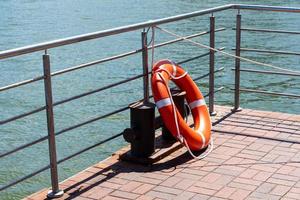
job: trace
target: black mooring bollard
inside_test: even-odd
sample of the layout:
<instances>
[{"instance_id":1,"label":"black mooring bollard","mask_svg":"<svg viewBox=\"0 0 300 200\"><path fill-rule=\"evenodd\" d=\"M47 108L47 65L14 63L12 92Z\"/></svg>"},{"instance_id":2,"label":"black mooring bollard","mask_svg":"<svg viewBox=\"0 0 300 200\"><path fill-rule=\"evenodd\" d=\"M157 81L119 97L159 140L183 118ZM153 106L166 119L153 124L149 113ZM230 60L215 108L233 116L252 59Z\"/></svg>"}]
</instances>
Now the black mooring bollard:
<instances>
[{"instance_id":1,"label":"black mooring bollard","mask_svg":"<svg viewBox=\"0 0 300 200\"><path fill-rule=\"evenodd\" d=\"M139 102L129 106L130 108L130 112L131 128L124 129L123 135L124 139L131 144L131 156L146 158L153 154L155 150L155 126L154 122L155 118L155 104L148 102L147 103L143 102Z\"/></svg>"},{"instance_id":2,"label":"black mooring bollard","mask_svg":"<svg viewBox=\"0 0 300 200\"><path fill-rule=\"evenodd\" d=\"M188 115L185 105L185 98L186 92L178 90L171 90L173 100L175 104L175 105L182 117L186 117L186 115ZM169 131L163 123L162 128L162 138L167 141L176 141L176 139Z\"/></svg>"}]
</instances>

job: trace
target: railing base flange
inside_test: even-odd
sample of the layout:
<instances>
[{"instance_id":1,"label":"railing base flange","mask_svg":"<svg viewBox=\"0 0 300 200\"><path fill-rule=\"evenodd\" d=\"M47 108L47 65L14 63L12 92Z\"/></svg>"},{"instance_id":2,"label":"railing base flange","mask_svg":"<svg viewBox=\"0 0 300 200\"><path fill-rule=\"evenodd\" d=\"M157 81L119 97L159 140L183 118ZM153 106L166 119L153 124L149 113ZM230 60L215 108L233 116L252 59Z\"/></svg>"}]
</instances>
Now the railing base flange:
<instances>
[{"instance_id":1,"label":"railing base flange","mask_svg":"<svg viewBox=\"0 0 300 200\"><path fill-rule=\"evenodd\" d=\"M49 199L59 198L63 196L64 195L64 191L63 190L59 190L55 192L54 192L51 190L49 190L47 196Z\"/></svg>"},{"instance_id":2,"label":"railing base flange","mask_svg":"<svg viewBox=\"0 0 300 200\"><path fill-rule=\"evenodd\" d=\"M235 108L235 107L230 110L233 112L238 112L242 111L242 108L241 107Z\"/></svg>"},{"instance_id":3,"label":"railing base flange","mask_svg":"<svg viewBox=\"0 0 300 200\"><path fill-rule=\"evenodd\" d=\"M215 111L211 112L210 111L210 116L216 116L217 114L217 112Z\"/></svg>"}]
</instances>

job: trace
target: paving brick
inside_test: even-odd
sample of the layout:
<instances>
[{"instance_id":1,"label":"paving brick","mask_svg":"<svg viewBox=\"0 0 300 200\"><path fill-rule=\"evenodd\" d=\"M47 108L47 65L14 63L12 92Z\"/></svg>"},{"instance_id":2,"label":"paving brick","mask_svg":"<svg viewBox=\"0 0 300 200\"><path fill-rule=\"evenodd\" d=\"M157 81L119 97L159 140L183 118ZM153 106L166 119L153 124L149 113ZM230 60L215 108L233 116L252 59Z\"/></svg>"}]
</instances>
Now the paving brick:
<instances>
[{"instance_id":1,"label":"paving brick","mask_svg":"<svg viewBox=\"0 0 300 200\"><path fill-rule=\"evenodd\" d=\"M210 196L209 195L197 194L194 196L193 196L191 200L206 200L210 198Z\"/></svg>"},{"instance_id":2,"label":"paving brick","mask_svg":"<svg viewBox=\"0 0 300 200\"><path fill-rule=\"evenodd\" d=\"M156 197L145 196L147 195L142 195L138 197L137 200L154 200L155 198Z\"/></svg>"},{"instance_id":3,"label":"paving brick","mask_svg":"<svg viewBox=\"0 0 300 200\"><path fill-rule=\"evenodd\" d=\"M291 187L281 185L277 185L270 193L270 194L282 196L288 192L291 188Z\"/></svg>"},{"instance_id":4,"label":"paving brick","mask_svg":"<svg viewBox=\"0 0 300 200\"><path fill-rule=\"evenodd\" d=\"M139 197L139 195L129 192L119 191L115 191L110 194L112 196L121 198L126 199L135 199Z\"/></svg>"},{"instance_id":5,"label":"paving brick","mask_svg":"<svg viewBox=\"0 0 300 200\"><path fill-rule=\"evenodd\" d=\"M221 176L220 174L214 173L210 173L207 175L202 179L200 180L203 182L212 183L219 179Z\"/></svg>"},{"instance_id":6,"label":"paving brick","mask_svg":"<svg viewBox=\"0 0 300 200\"><path fill-rule=\"evenodd\" d=\"M177 177L173 176L175 177L171 177L161 183L160 185L165 186L172 187L176 185L178 183L184 179L182 178Z\"/></svg>"},{"instance_id":7,"label":"paving brick","mask_svg":"<svg viewBox=\"0 0 300 200\"><path fill-rule=\"evenodd\" d=\"M240 173L239 177L244 178L248 178L249 179L256 175L259 171L257 170L252 169L249 169L245 170L241 175Z\"/></svg>"},{"instance_id":8,"label":"paving brick","mask_svg":"<svg viewBox=\"0 0 300 200\"><path fill-rule=\"evenodd\" d=\"M252 185L259 186L261 183L261 181L254 180L242 178L239 177L233 180L233 181L238 183L242 183Z\"/></svg>"},{"instance_id":9,"label":"paving brick","mask_svg":"<svg viewBox=\"0 0 300 200\"><path fill-rule=\"evenodd\" d=\"M237 176L239 175L246 170L246 168L237 166L231 166L233 165L227 166L229 165L225 165L223 166L218 167L215 171L214 169L214 171L220 174L230 175L233 176Z\"/></svg>"},{"instance_id":10,"label":"paving brick","mask_svg":"<svg viewBox=\"0 0 300 200\"><path fill-rule=\"evenodd\" d=\"M146 193L155 187L155 185L147 184L142 184L142 185L138 187L134 190L131 192L139 194L144 194Z\"/></svg>"},{"instance_id":11,"label":"paving brick","mask_svg":"<svg viewBox=\"0 0 300 200\"><path fill-rule=\"evenodd\" d=\"M243 183L231 182L227 185L230 187L232 187L240 189L249 190L254 191L257 187L258 186L246 184Z\"/></svg>"},{"instance_id":12,"label":"paving brick","mask_svg":"<svg viewBox=\"0 0 300 200\"><path fill-rule=\"evenodd\" d=\"M260 172L253 177L254 180L262 181L266 181L269 177L272 177L270 176L274 173L262 171Z\"/></svg>"},{"instance_id":13,"label":"paving brick","mask_svg":"<svg viewBox=\"0 0 300 200\"><path fill-rule=\"evenodd\" d=\"M215 193L217 192L215 190L199 187L193 186L187 189L187 191L188 191L200 194L208 195L210 196L214 194Z\"/></svg>"},{"instance_id":14,"label":"paving brick","mask_svg":"<svg viewBox=\"0 0 300 200\"><path fill-rule=\"evenodd\" d=\"M277 179L290 181L297 182L299 179L299 177L292 176L280 174L274 174L273 173L272 178L276 178Z\"/></svg>"},{"instance_id":15,"label":"paving brick","mask_svg":"<svg viewBox=\"0 0 300 200\"><path fill-rule=\"evenodd\" d=\"M169 187L161 186L156 186L158 187L154 187L153 190L165 193L177 195L183 192L183 190L178 189Z\"/></svg>"},{"instance_id":16,"label":"paving brick","mask_svg":"<svg viewBox=\"0 0 300 200\"><path fill-rule=\"evenodd\" d=\"M222 198L228 199L233 193L234 192L238 189L235 188L227 187L225 187L223 188L216 193L215 196Z\"/></svg>"},{"instance_id":17,"label":"paving brick","mask_svg":"<svg viewBox=\"0 0 300 200\"><path fill-rule=\"evenodd\" d=\"M240 189L237 190L228 198L234 200L239 200L246 199L249 194L251 193L251 191Z\"/></svg>"},{"instance_id":18,"label":"paving brick","mask_svg":"<svg viewBox=\"0 0 300 200\"><path fill-rule=\"evenodd\" d=\"M173 199L177 196L175 195L174 195L166 193L155 191L148 191L150 192L146 193L146 196L149 196L159 198L169 200L169 199Z\"/></svg>"},{"instance_id":19,"label":"paving brick","mask_svg":"<svg viewBox=\"0 0 300 200\"><path fill-rule=\"evenodd\" d=\"M281 185L290 186L292 186L296 183L292 181L282 180L274 178L269 178L267 181L267 182Z\"/></svg>"},{"instance_id":20,"label":"paving brick","mask_svg":"<svg viewBox=\"0 0 300 200\"><path fill-rule=\"evenodd\" d=\"M103 182L99 184L99 186L108 188L113 189L118 189L122 186L121 185L113 183L107 182Z\"/></svg>"},{"instance_id":21,"label":"paving brick","mask_svg":"<svg viewBox=\"0 0 300 200\"><path fill-rule=\"evenodd\" d=\"M184 192L175 197L173 200L188 200L192 198L192 197L196 195L196 193L185 191Z\"/></svg>"},{"instance_id":22,"label":"paving brick","mask_svg":"<svg viewBox=\"0 0 300 200\"><path fill-rule=\"evenodd\" d=\"M275 184L267 183L262 183L256 190L256 192L261 193L270 193L271 190L276 186Z\"/></svg>"},{"instance_id":23,"label":"paving brick","mask_svg":"<svg viewBox=\"0 0 300 200\"><path fill-rule=\"evenodd\" d=\"M97 187L92 188L90 191L88 191L87 197L89 198L96 199L100 199L106 196L113 191L112 189Z\"/></svg>"},{"instance_id":24,"label":"paving brick","mask_svg":"<svg viewBox=\"0 0 300 200\"><path fill-rule=\"evenodd\" d=\"M176 184L174 187L175 188L183 190L185 190L194 184L196 181L195 181L188 179L183 179L183 180Z\"/></svg>"},{"instance_id":25,"label":"paving brick","mask_svg":"<svg viewBox=\"0 0 300 200\"><path fill-rule=\"evenodd\" d=\"M132 181L128 183L119 188L119 190L126 191L126 192L130 192L134 190L138 187L142 185L144 183L133 181Z\"/></svg>"},{"instance_id":26,"label":"paving brick","mask_svg":"<svg viewBox=\"0 0 300 200\"><path fill-rule=\"evenodd\" d=\"M157 185L161 183L163 181L156 179L155 179L144 177L138 177L134 180L144 183L147 183Z\"/></svg>"},{"instance_id":27,"label":"paving brick","mask_svg":"<svg viewBox=\"0 0 300 200\"><path fill-rule=\"evenodd\" d=\"M195 186L204 188L209 189L215 190L217 191L219 190L224 186L213 183L207 183L202 181L198 181L193 185Z\"/></svg>"},{"instance_id":28,"label":"paving brick","mask_svg":"<svg viewBox=\"0 0 300 200\"><path fill-rule=\"evenodd\" d=\"M299 193L288 192L284 197L288 198L297 199L299 200L300 198L299 197Z\"/></svg>"},{"instance_id":29,"label":"paving brick","mask_svg":"<svg viewBox=\"0 0 300 200\"><path fill-rule=\"evenodd\" d=\"M281 196L278 196L265 193L254 192L250 194L249 199L261 199L265 200L263 199L270 200L277 200L281 199Z\"/></svg>"},{"instance_id":30,"label":"paving brick","mask_svg":"<svg viewBox=\"0 0 300 200\"><path fill-rule=\"evenodd\" d=\"M107 196L102 199L103 200L124 200L124 198L122 198L111 196Z\"/></svg>"}]
</instances>

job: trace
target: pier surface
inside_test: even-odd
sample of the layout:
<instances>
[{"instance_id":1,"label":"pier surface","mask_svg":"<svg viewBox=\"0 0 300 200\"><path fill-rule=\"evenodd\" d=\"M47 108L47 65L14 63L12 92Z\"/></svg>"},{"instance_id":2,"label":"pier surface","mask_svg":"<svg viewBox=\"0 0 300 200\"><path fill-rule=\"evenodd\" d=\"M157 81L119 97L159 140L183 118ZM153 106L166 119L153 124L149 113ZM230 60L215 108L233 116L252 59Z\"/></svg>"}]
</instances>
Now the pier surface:
<instances>
[{"instance_id":1,"label":"pier surface","mask_svg":"<svg viewBox=\"0 0 300 200\"><path fill-rule=\"evenodd\" d=\"M244 109L240 112L232 113L229 107L223 107L217 106L216 110L218 114L213 120L213 129L214 149L208 156L201 160L192 159L183 146L153 165L143 165L120 161L119 155L129 150L129 147L125 147L109 158L91 167L60 183L60 188L64 190L65 194L61 199L93 200L98 199L110 200L127 199L142 199L146 200L159 199L176 199L181 200L190 199L194 200L217 199L300 199L300 115ZM46 199L48 188L25 198L29 200Z\"/></svg>"}]
</instances>

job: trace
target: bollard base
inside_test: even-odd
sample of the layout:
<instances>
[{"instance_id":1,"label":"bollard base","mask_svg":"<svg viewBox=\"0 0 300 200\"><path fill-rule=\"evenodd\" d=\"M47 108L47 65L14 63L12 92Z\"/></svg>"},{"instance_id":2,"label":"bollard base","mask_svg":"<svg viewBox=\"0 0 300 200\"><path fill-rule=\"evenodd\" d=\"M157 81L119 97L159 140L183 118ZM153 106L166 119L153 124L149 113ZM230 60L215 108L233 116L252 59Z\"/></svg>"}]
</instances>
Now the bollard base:
<instances>
[{"instance_id":1,"label":"bollard base","mask_svg":"<svg viewBox=\"0 0 300 200\"><path fill-rule=\"evenodd\" d=\"M51 191L53 190L49 190L47 196L47 198L52 199L59 198L63 196L64 195L64 191L63 190L59 190L56 192Z\"/></svg>"},{"instance_id":2,"label":"bollard base","mask_svg":"<svg viewBox=\"0 0 300 200\"><path fill-rule=\"evenodd\" d=\"M155 151L151 156L147 157L140 157L136 156L130 151L124 152L126 153L119 154L119 159L124 161L128 161L134 163L145 165L150 165L155 163L161 160L177 150L183 147L181 143L177 142L172 142L166 141L161 137L163 136L157 136L155 140L156 147Z\"/></svg>"}]
</instances>

